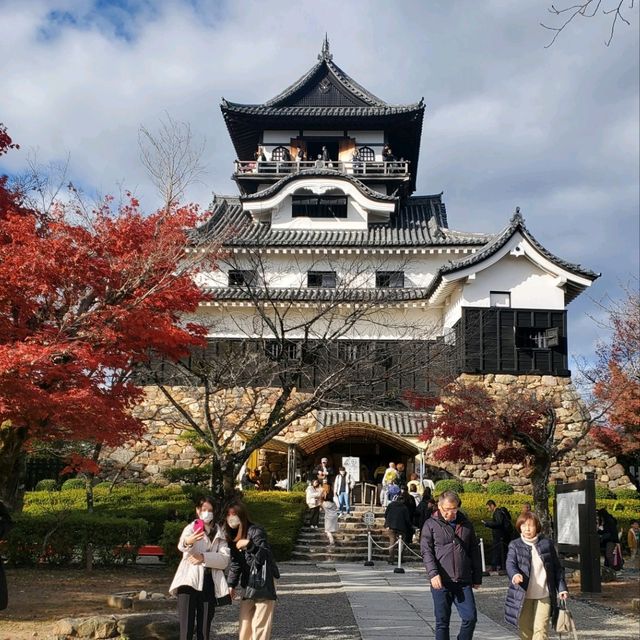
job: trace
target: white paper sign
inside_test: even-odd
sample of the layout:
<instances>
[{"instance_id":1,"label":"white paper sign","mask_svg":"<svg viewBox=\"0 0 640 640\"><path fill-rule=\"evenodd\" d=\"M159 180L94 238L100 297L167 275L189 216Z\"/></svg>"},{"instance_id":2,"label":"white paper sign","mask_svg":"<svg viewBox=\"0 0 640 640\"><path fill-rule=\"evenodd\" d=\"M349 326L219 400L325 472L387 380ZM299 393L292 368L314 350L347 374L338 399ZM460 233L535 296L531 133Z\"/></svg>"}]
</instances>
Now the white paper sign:
<instances>
[{"instance_id":1,"label":"white paper sign","mask_svg":"<svg viewBox=\"0 0 640 640\"><path fill-rule=\"evenodd\" d=\"M558 543L578 546L580 542L579 531L579 512L578 505L586 503L586 494L584 490L557 494L557 521Z\"/></svg>"},{"instance_id":2,"label":"white paper sign","mask_svg":"<svg viewBox=\"0 0 640 640\"><path fill-rule=\"evenodd\" d=\"M359 457L342 457L342 466L344 466L352 481L355 482L360 482L360 461Z\"/></svg>"}]
</instances>

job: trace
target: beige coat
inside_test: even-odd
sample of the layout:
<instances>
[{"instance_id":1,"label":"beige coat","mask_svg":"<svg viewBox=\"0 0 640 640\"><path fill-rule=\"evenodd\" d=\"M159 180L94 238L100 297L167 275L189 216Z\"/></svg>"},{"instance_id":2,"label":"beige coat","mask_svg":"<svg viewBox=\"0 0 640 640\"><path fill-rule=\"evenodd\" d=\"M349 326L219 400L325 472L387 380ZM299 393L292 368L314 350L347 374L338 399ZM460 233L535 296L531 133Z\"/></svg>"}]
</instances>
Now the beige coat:
<instances>
[{"instance_id":1,"label":"beige coat","mask_svg":"<svg viewBox=\"0 0 640 640\"><path fill-rule=\"evenodd\" d=\"M178 549L184 554L172 582L169 591L170 595L175 595L179 586L189 586L199 591L203 591L204 573L205 568L211 568L216 597L220 598L228 594L228 586L223 571L228 566L230 558L230 550L223 531L220 527L216 527L216 533L212 541L206 536L194 543L192 547L186 547L186 538L193 534L193 522L185 527L180 537ZM193 554L202 554L205 562L198 564L191 564L188 559Z\"/></svg>"}]
</instances>

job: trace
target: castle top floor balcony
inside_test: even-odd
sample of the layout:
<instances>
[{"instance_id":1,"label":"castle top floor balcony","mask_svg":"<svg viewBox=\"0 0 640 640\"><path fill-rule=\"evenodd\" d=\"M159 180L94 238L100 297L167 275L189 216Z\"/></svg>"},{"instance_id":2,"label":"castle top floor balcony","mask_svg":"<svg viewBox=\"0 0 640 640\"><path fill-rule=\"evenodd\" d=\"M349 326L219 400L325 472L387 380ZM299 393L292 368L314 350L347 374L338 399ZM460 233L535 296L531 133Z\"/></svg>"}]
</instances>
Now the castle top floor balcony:
<instances>
[{"instance_id":1,"label":"castle top floor balcony","mask_svg":"<svg viewBox=\"0 0 640 640\"><path fill-rule=\"evenodd\" d=\"M382 161L328 161L318 160L308 161L286 160L248 161L236 160L234 164L234 179L263 181L274 179L278 179L310 169L332 169L365 180L407 180L410 176L409 161L404 160Z\"/></svg>"}]
</instances>

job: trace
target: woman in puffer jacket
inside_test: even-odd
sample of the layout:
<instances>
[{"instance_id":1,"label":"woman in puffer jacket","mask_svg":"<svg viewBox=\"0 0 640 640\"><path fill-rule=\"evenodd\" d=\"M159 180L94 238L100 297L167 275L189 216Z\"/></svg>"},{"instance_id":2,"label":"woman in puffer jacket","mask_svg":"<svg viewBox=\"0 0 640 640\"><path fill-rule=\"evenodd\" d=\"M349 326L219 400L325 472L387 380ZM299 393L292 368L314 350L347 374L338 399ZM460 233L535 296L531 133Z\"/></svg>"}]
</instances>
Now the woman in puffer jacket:
<instances>
[{"instance_id":1,"label":"woman in puffer jacket","mask_svg":"<svg viewBox=\"0 0 640 640\"><path fill-rule=\"evenodd\" d=\"M557 599L566 599L568 595L563 570L552 541L541 534L541 521L535 513L529 512L521 515L516 522L516 529L520 534L520 538L513 540L509 545L506 563L507 573L510 581L505 604L505 621L518 628L520 640L547 640L550 621L557 606Z\"/></svg>"}]
</instances>

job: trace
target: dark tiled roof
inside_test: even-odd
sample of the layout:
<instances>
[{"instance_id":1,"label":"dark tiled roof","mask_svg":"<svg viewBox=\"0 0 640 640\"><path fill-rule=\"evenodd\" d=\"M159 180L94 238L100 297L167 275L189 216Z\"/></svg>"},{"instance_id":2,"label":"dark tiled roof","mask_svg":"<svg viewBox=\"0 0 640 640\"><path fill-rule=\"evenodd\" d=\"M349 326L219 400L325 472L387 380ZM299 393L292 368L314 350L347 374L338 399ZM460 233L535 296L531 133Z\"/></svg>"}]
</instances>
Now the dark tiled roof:
<instances>
[{"instance_id":1,"label":"dark tiled roof","mask_svg":"<svg viewBox=\"0 0 640 640\"><path fill-rule=\"evenodd\" d=\"M409 105L376 107L360 106L304 106L282 107L270 107L263 105L251 105L234 103L223 100L221 107L224 113L232 113L261 116L292 116L308 118L329 117L337 117L341 118L350 117L371 117L390 116L424 111L424 104L421 102Z\"/></svg>"},{"instance_id":2,"label":"dark tiled roof","mask_svg":"<svg viewBox=\"0 0 640 640\"><path fill-rule=\"evenodd\" d=\"M465 233L448 229L445 205L440 194L412 197L404 200L397 211L391 214L389 223L370 223L367 230L347 231L325 231L298 229L284 230L273 230L268 223L256 222L249 213L243 211L240 198L217 197L211 206L212 216L199 230L200 234L206 234L220 239L226 247L343 247L360 248L470 246L481 246L493 239L491 235L475 233Z\"/></svg>"},{"instance_id":3,"label":"dark tiled roof","mask_svg":"<svg viewBox=\"0 0 640 640\"><path fill-rule=\"evenodd\" d=\"M497 235L480 250L469 256L456 260L450 261L439 269L429 288L429 296L433 293L442 281L442 276L462 270L482 262L500 250L518 230L546 259L563 269L592 280L596 279L601 275L579 265L568 262L554 255L535 239L525 226L524 220L518 209L511 219L510 223L502 232Z\"/></svg>"},{"instance_id":4,"label":"dark tiled roof","mask_svg":"<svg viewBox=\"0 0 640 640\"><path fill-rule=\"evenodd\" d=\"M412 301L425 299L427 288L371 288L351 289L343 288L339 289L323 288L275 288L263 289L253 288L249 290L242 287L230 287L218 288L212 287L204 289L205 293L210 294L213 301L259 301L316 302L363 302L390 303Z\"/></svg>"},{"instance_id":5,"label":"dark tiled roof","mask_svg":"<svg viewBox=\"0 0 640 640\"><path fill-rule=\"evenodd\" d=\"M386 195L372 189L355 177L337 170L325 168L309 168L286 176L267 188L254 194L242 196L242 201L249 201L265 199L276 193L289 183L303 177L330 177L344 180L354 185L364 194L370 198L381 201L388 201L392 202L398 199L394 196Z\"/></svg>"},{"instance_id":6,"label":"dark tiled roof","mask_svg":"<svg viewBox=\"0 0 640 640\"><path fill-rule=\"evenodd\" d=\"M327 427L346 422L358 422L372 424L395 434L407 436L419 436L425 427L425 413L415 412L368 411L326 410L320 410L317 414L317 420L320 425Z\"/></svg>"}]
</instances>

